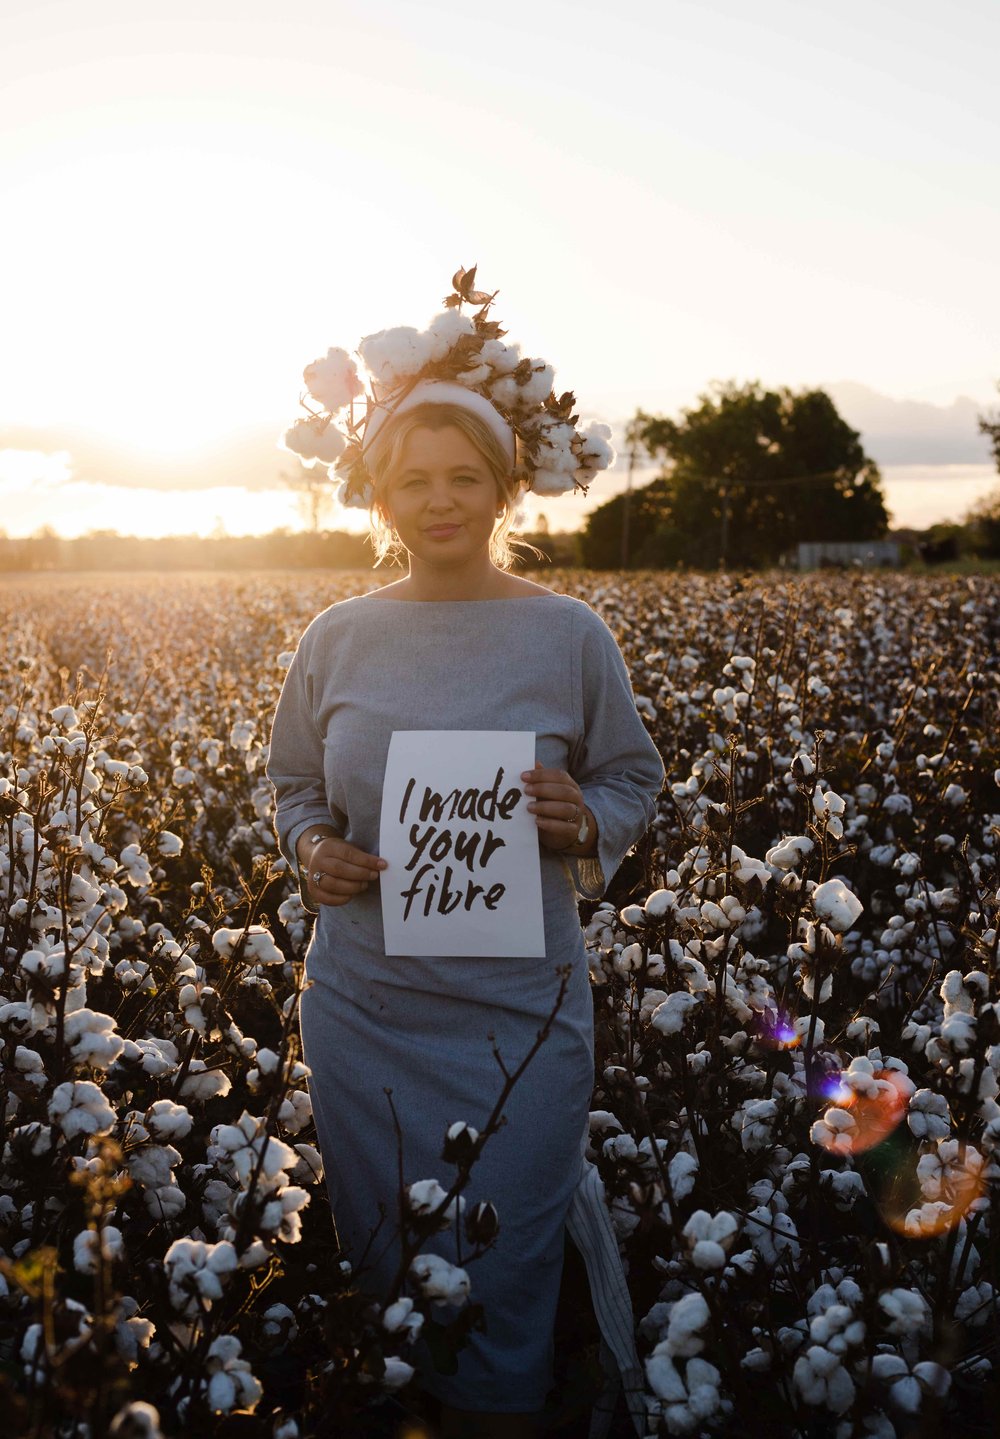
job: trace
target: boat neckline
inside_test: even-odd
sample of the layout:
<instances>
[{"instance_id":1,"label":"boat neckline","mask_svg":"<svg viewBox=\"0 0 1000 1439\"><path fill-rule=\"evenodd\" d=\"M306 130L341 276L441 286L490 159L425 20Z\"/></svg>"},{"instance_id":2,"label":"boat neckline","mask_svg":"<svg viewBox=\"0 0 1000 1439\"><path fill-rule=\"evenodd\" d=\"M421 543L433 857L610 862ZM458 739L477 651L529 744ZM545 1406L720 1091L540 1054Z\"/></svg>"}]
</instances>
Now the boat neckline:
<instances>
[{"instance_id":1,"label":"boat neckline","mask_svg":"<svg viewBox=\"0 0 1000 1439\"><path fill-rule=\"evenodd\" d=\"M378 597L377 592L369 592L353 598L367 600L381 604L402 604L415 606L446 605L484 605L502 603L521 603L528 601L556 598L570 598L555 591L550 591L540 594L533 594L475 599L443 600L410 600L397 597Z\"/></svg>"}]
</instances>

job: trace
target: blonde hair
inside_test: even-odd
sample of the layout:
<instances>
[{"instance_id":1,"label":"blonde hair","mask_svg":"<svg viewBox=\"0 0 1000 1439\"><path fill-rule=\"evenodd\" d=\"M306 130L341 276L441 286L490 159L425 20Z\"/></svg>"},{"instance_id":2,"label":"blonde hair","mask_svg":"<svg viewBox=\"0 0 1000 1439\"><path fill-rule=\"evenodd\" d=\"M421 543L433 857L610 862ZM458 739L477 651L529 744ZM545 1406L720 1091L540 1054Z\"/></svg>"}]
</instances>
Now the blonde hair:
<instances>
[{"instance_id":1,"label":"blonde hair","mask_svg":"<svg viewBox=\"0 0 1000 1439\"><path fill-rule=\"evenodd\" d=\"M490 540L489 553L491 562L499 569L509 570L515 558L514 546L523 544L512 537L515 506L518 485L500 441L484 420L467 408L451 403L427 402L387 420L379 433L379 448L369 471L375 496L370 510L371 538L377 565L387 558L398 558L403 548L392 527L380 496L393 469L400 461L405 443L414 430L421 427L436 431L449 427L457 428L480 454L496 482L498 499L504 510Z\"/></svg>"}]
</instances>

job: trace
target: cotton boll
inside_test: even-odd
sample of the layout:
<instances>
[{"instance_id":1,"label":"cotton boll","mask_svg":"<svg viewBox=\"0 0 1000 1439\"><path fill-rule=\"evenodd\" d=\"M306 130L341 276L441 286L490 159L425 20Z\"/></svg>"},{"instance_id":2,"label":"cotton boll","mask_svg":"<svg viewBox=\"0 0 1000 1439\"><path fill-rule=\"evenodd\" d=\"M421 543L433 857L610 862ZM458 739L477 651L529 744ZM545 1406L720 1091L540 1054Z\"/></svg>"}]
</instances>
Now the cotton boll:
<instances>
[{"instance_id":1,"label":"cotton boll","mask_svg":"<svg viewBox=\"0 0 1000 1439\"><path fill-rule=\"evenodd\" d=\"M470 1280L465 1270L450 1264L440 1256L433 1254L419 1254L410 1265L410 1276L421 1293L435 1304L463 1305L467 1299L470 1291Z\"/></svg>"},{"instance_id":2,"label":"cotton boll","mask_svg":"<svg viewBox=\"0 0 1000 1439\"><path fill-rule=\"evenodd\" d=\"M488 364L481 364L460 373L455 377L459 383L469 387L474 387L484 384L491 376L492 372Z\"/></svg>"},{"instance_id":3,"label":"cotton boll","mask_svg":"<svg viewBox=\"0 0 1000 1439\"><path fill-rule=\"evenodd\" d=\"M424 334L411 327L395 327L366 336L360 343L358 348L365 365L375 381L383 386L392 387L401 380L417 373L434 357L435 351L440 349L443 339L430 333ZM451 345L447 343L444 348L444 354Z\"/></svg>"},{"instance_id":4,"label":"cotton boll","mask_svg":"<svg viewBox=\"0 0 1000 1439\"><path fill-rule=\"evenodd\" d=\"M429 1179L410 1184L407 1190L407 1204L412 1213L419 1217L427 1217L446 1200L446 1192L436 1180ZM450 1227L456 1215L456 1207L460 1213L464 1208L464 1199L457 1197L444 1207L438 1218L437 1227L443 1231Z\"/></svg>"},{"instance_id":5,"label":"cotton boll","mask_svg":"<svg viewBox=\"0 0 1000 1439\"><path fill-rule=\"evenodd\" d=\"M390 1356L385 1358L382 1380L383 1387L393 1393L411 1381L415 1372L414 1367L397 1357Z\"/></svg>"},{"instance_id":6,"label":"cotton boll","mask_svg":"<svg viewBox=\"0 0 1000 1439\"><path fill-rule=\"evenodd\" d=\"M697 1268L708 1271L724 1268L728 1251L732 1246L739 1226L735 1216L724 1211L714 1216L703 1210L698 1210L690 1218L684 1228L683 1233L691 1254L692 1261Z\"/></svg>"},{"instance_id":7,"label":"cotton boll","mask_svg":"<svg viewBox=\"0 0 1000 1439\"><path fill-rule=\"evenodd\" d=\"M499 339L491 339L484 342L479 357L482 363L489 365L494 375L499 376L508 375L516 369L521 360L519 345L506 343Z\"/></svg>"},{"instance_id":8,"label":"cotton boll","mask_svg":"<svg viewBox=\"0 0 1000 1439\"><path fill-rule=\"evenodd\" d=\"M795 869L814 848L814 841L806 836L793 836L785 839L778 845L768 850L766 854L766 863L780 870L789 871Z\"/></svg>"},{"instance_id":9,"label":"cotton boll","mask_svg":"<svg viewBox=\"0 0 1000 1439\"><path fill-rule=\"evenodd\" d=\"M126 1405L115 1414L108 1432L112 1439L163 1439L158 1410L152 1405L142 1401L135 1401Z\"/></svg>"},{"instance_id":10,"label":"cotton boll","mask_svg":"<svg viewBox=\"0 0 1000 1439\"><path fill-rule=\"evenodd\" d=\"M80 1008L66 1016L64 1032L75 1062L106 1071L115 1062L124 1050L124 1041L115 1029L115 1022L111 1015Z\"/></svg>"},{"instance_id":11,"label":"cotton boll","mask_svg":"<svg viewBox=\"0 0 1000 1439\"><path fill-rule=\"evenodd\" d=\"M692 1293L686 1295L675 1304L669 1317L666 1341L669 1353L675 1357L692 1357L701 1353L705 1346L704 1330L709 1326L710 1312L706 1301L701 1294Z\"/></svg>"},{"instance_id":12,"label":"cotton boll","mask_svg":"<svg viewBox=\"0 0 1000 1439\"><path fill-rule=\"evenodd\" d=\"M279 446L296 455L305 462L318 462L328 465L333 464L347 448L347 437L334 425L321 418L308 418L298 420L284 432Z\"/></svg>"},{"instance_id":13,"label":"cotton boll","mask_svg":"<svg viewBox=\"0 0 1000 1439\"><path fill-rule=\"evenodd\" d=\"M889 1333L902 1336L917 1335L930 1329L930 1313L927 1303L920 1294L913 1290L902 1288L897 1288L883 1292L879 1297L879 1305L889 1322L887 1326Z\"/></svg>"},{"instance_id":14,"label":"cotton boll","mask_svg":"<svg viewBox=\"0 0 1000 1439\"><path fill-rule=\"evenodd\" d=\"M551 393L555 376L554 367L540 360L535 359L530 361L532 372L527 382L521 386L521 402L526 407L543 403Z\"/></svg>"},{"instance_id":15,"label":"cotton boll","mask_svg":"<svg viewBox=\"0 0 1000 1439\"><path fill-rule=\"evenodd\" d=\"M840 878L832 878L814 889L810 897L814 913L836 933L843 933L851 929L864 909L863 904Z\"/></svg>"},{"instance_id":16,"label":"cotton boll","mask_svg":"<svg viewBox=\"0 0 1000 1439\"><path fill-rule=\"evenodd\" d=\"M427 337L429 344L429 358L433 361L443 360L460 339L475 334L475 326L472 317L454 307L434 317L428 326Z\"/></svg>"},{"instance_id":17,"label":"cotton boll","mask_svg":"<svg viewBox=\"0 0 1000 1439\"><path fill-rule=\"evenodd\" d=\"M155 1101L146 1112L144 1122L154 1136L161 1140L184 1139L193 1127L193 1119L186 1107L167 1099Z\"/></svg>"},{"instance_id":18,"label":"cotton boll","mask_svg":"<svg viewBox=\"0 0 1000 1439\"><path fill-rule=\"evenodd\" d=\"M793 1374L793 1383L805 1403L830 1409L834 1414L842 1414L850 1407L855 1395L855 1387L852 1379L842 1364L840 1357L819 1345L813 1345L796 1359Z\"/></svg>"},{"instance_id":19,"label":"cotton boll","mask_svg":"<svg viewBox=\"0 0 1000 1439\"><path fill-rule=\"evenodd\" d=\"M415 1310L413 1300L405 1295L385 1309L382 1316L382 1325L390 1334L399 1334L411 1342L419 1334L424 1322L424 1316Z\"/></svg>"},{"instance_id":20,"label":"cotton boll","mask_svg":"<svg viewBox=\"0 0 1000 1439\"><path fill-rule=\"evenodd\" d=\"M116 1122L115 1112L108 1103L99 1087L91 1081L67 1081L56 1087L49 1104L48 1113L50 1120L61 1129L67 1139L71 1140L80 1135L96 1135L110 1133Z\"/></svg>"},{"instance_id":21,"label":"cotton boll","mask_svg":"<svg viewBox=\"0 0 1000 1439\"><path fill-rule=\"evenodd\" d=\"M224 1335L214 1341L208 1351L205 1362L205 1371L207 1376L206 1397L210 1409L218 1414L236 1411L252 1413L263 1394L262 1386L252 1373L248 1362L241 1358L241 1343L235 1336Z\"/></svg>"},{"instance_id":22,"label":"cotton boll","mask_svg":"<svg viewBox=\"0 0 1000 1439\"><path fill-rule=\"evenodd\" d=\"M370 510L374 500L374 491L371 485L366 483L360 490L349 485L347 481L341 481L337 487L335 494L336 502L343 508L362 510L366 512Z\"/></svg>"},{"instance_id":23,"label":"cotton boll","mask_svg":"<svg viewBox=\"0 0 1000 1439\"><path fill-rule=\"evenodd\" d=\"M305 368L303 376L308 392L328 412L333 413L343 408L363 392L363 385L358 375L355 363L345 350L331 347L324 358L314 361Z\"/></svg>"},{"instance_id":24,"label":"cotton boll","mask_svg":"<svg viewBox=\"0 0 1000 1439\"><path fill-rule=\"evenodd\" d=\"M555 496L571 492L575 487L575 479L574 474L570 472L536 469L533 473L531 480L531 488L533 493L541 495Z\"/></svg>"},{"instance_id":25,"label":"cotton boll","mask_svg":"<svg viewBox=\"0 0 1000 1439\"><path fill-rule=\"evenodd\" d=\"M580 432L578 443L578 452L582 470L591 478L595 473L612 467L616 459L616 453L611 441L612 432L610 426L597 422L593 422Z\"/></svg>"}]
</instances>

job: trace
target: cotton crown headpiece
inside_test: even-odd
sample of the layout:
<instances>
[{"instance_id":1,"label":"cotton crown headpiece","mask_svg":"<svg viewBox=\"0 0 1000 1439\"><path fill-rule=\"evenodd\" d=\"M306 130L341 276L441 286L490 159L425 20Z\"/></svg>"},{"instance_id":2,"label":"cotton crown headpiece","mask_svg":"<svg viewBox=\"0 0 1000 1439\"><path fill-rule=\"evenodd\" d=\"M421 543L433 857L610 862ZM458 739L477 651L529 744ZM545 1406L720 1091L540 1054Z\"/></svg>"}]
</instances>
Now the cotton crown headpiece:
<instances>
[{"instance_id":1,"label":"cotton crown headpiece","mask_svg":"<svg viewBox=\"0 0 1000 1439\"><path fill-rule=\"evenodd\" d=\"M436 316L425 331L400 326L364 337L357 350L364 371L344 349L334 348L304 369L306 392L301 402L307 413L286 431L280 443L307 464L329 466L330 477L338 481L337 499L344 506L369 509L375 497L368 465L377 452L384 423L389 417L423 403L460 403L485 421L501 443L524 490L551 497L575 490L586 491L594 476L614 463L610 427L596 422L580 427L572 391L554 394L554 368L541 359L522 358L517 345L504 343L505 331L488 315L496 295L475 289L476 266L455 273L443 313Z\"/></svg>"}]
</instances>

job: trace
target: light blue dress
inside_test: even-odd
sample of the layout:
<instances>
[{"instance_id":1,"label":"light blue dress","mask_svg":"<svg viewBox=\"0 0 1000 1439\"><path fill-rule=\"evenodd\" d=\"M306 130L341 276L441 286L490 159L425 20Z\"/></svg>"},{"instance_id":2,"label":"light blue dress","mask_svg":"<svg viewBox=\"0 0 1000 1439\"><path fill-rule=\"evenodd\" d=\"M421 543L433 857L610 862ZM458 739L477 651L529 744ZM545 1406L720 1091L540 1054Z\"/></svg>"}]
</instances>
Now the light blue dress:
<instances>
[{"instance_id":1,"label":"light blue dress","mask_svg":"<svg viewBox=\"0 0 1000 1439\"><path fill-rule=\"evenodd\" d=\"M624 661L605 623L579 599L547 593L488 601L423 602L357 597L331 606L308 626L286 677L274 722L267 771L276 791L281 852L294 864L296 839L311 825L331 822L346 841L377 853L382 780L390 736L397 729L506 729L535 731L537 760L573 774L600 826L597 857L570 862L541 847L546 959L386 956L377 884L342 907L321 907L309 949L301 1018L304 1054L330 1197L342 1244L356 1260L367 1251L362 1284L384 1294L395 1274L399 1255L392 1238L399 1212L397 1148L386 1091L390 1090L403 1132L403 1182L436 1178L447 1188L455 1171L440 1158L446 1130L458 1120L482 1130L503 1084L493 1043L511 1070L526 1056L557 995L559 966L571 966L569 987L555 1026L508 1100L504 1128L486 1144L465 1195L468 1206L488 1198L500 1213L500 1234L493 1248L469 1266L473 1300L483 1303L487 1328L460 1351L457 1375L437 1374L423 1345L414 1350L424 1386L455 1407L483 1411L533 1411L542 1407L551 1381L552 1331L568 1220L594 1279L611 1266L606 1214L580 1219L581 1196L593 1195L596 1176L581 1156L593 1084L593 1015L577 896L597 897L652 818L663 775L661 760L636 710ZM455 1236L448 1231L427 1245L455 1262Z\"/></svg>"}]
</instances>

